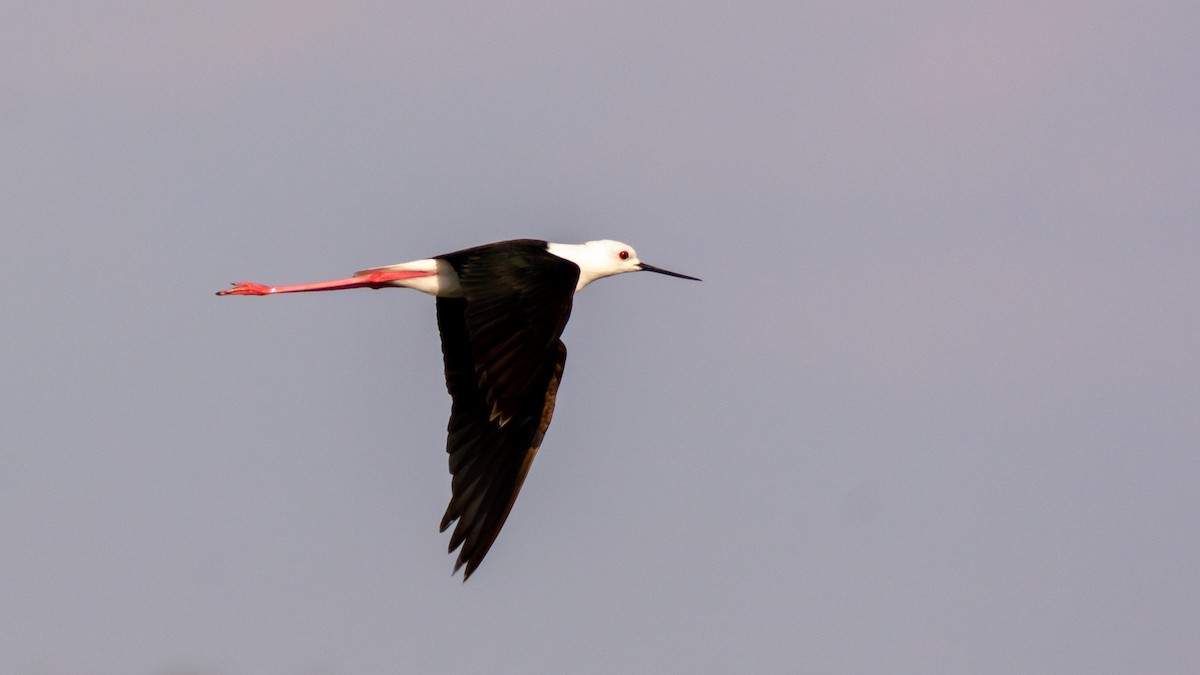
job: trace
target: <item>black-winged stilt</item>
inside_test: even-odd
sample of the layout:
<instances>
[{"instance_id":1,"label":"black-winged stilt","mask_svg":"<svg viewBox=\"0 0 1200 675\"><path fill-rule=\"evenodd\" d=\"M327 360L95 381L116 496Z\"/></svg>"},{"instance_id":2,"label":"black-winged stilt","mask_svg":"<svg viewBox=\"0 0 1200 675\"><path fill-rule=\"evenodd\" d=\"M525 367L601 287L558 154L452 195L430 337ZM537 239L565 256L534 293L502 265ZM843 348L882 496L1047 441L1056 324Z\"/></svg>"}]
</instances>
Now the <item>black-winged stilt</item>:
<instances>
[{"instance_id":1,"label":"black-winged stilt","mask_svg":"<svg viewBox=\"0 0 1200 675\"><path fill-rule=\"evenodd\" d=\"M267 286L244 281L217 295L252 295L396 286L415 289L435 296L445 367L446 386L452 398L447 444L453 494L441 523L441 532L457 521L449 543L450 554L461 546L453 571L465 566L464 582L481 563L505 522L551 420L567 351L560 338L571 312L573 294L597 279L627 272L649 271L685 279L700 280L642 263L631 246L608 239L572 245L524 239L484 245L428 259L363 270L346 279L288 286Z\"/></svg>"}]
</instances>

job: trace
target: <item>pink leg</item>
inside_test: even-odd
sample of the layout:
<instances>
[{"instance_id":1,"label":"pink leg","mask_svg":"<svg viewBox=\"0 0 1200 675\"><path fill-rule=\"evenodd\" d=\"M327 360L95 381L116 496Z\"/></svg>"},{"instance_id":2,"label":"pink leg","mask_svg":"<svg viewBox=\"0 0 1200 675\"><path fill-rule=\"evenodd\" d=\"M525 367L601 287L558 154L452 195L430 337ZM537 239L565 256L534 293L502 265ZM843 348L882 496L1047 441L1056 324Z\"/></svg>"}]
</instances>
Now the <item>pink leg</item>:
<instances>
[{"instance_id":1,"label":"pink leg","mask_svg":"<svg viewBox=\"0 0 1200 675\"><path fill-rule=\"evenodd\" d=\"M283 286L268 286L251 282L235 282L233 287L217 292L217 295L263 295L281 293L320 291L366 287L376 289L390 285L390 281L412 278L434 276L437 272L425 271L408 271L395 270L373 272L369 274L331 281Z\"/></svg>"}]
</instances>

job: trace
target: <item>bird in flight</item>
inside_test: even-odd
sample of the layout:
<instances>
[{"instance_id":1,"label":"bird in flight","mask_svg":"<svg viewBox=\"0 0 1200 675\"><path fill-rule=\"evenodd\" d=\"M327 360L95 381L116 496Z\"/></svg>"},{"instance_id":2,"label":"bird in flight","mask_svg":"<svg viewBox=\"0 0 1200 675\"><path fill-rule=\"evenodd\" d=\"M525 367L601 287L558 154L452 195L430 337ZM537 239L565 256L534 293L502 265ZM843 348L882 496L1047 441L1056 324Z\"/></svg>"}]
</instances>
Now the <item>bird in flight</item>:
<instances>
[{"instance_id":1,"label":"bird in flight","mask_svg":"<svg viewBox=\"0 0 1200 675\"><path fill-rule=\"evenodd\" d=\"M447 443L452 495L440 526L443 533L454 523L448 551L460 550L453 571L464 568L464 581L478 568L504 524L550 423L567 353L560 337L569 318L574 293L600 278L628 272L648 271L684 279L700 280L641 262L631 246L607 239L576 245L520 239L483 245L427 259L362 270L347 279L279 287L240 281L216 295L261 295L360 288L408 287L435 296L447 387L452 400Z\"/></svg>"}]
</instances>

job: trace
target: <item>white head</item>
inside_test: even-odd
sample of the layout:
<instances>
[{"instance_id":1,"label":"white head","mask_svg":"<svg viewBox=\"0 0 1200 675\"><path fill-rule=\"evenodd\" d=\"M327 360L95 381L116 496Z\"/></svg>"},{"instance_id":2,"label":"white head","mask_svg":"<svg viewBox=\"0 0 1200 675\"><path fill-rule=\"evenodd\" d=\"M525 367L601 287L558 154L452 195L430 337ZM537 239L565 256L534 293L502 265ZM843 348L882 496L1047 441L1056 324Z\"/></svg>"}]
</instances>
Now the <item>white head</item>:
<instances>
[{"instance_id":1,"label":"white head","mask_svg":"<svg viewBox=\"0 0 1200 675\"><path fill-rule=\"evenodd\" d=\"M641 262L633 248L627 244L611 240L596 240L577 245L551 243L547 245L549 252L573 262L580 267L580 275L576 292L597 279L627 272L650 271L686 279L695 280L699 279L658 268Z\"/></svg>"}]
</instances>

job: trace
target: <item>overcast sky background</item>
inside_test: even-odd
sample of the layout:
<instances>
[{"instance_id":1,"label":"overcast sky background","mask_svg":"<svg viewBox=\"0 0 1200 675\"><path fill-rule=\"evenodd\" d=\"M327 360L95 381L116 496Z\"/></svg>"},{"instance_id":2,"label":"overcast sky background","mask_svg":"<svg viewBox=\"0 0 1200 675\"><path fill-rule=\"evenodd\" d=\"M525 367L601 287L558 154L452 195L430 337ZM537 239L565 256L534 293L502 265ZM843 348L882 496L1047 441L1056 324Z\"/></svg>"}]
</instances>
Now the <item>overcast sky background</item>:
<instances>
[{"instance_id":1,"label":"overcast sky background","mask_svg":"<svg viewBox=\"0 0 1200 675\"><path fill-rule=\"evenodd\" d=\"M362 3L15 3L0 19L0 673L192 675L516 672L1115 673L1200 672L1200 5L1194 2L638 2ZM464 586L436 528L450 493L443 439L448 411L432 300L399 289L240 299L212 295L230 282L305 283L521 235L570 243L609 237L632 243L646 262L704 278L701 284L652 275L622 275L582 292L564 338L571 350L554 423L509 521L480 571Z\"/></svg>"}]
</instances>

